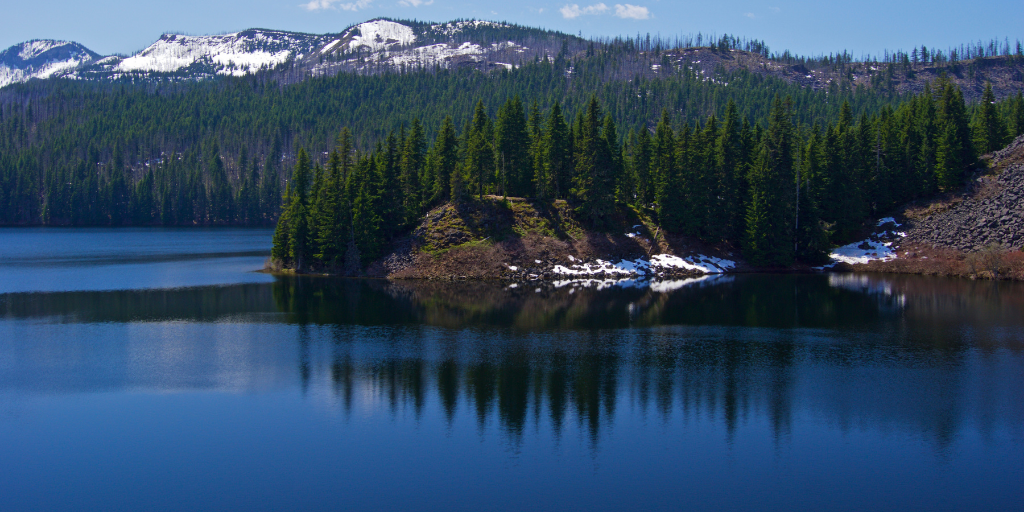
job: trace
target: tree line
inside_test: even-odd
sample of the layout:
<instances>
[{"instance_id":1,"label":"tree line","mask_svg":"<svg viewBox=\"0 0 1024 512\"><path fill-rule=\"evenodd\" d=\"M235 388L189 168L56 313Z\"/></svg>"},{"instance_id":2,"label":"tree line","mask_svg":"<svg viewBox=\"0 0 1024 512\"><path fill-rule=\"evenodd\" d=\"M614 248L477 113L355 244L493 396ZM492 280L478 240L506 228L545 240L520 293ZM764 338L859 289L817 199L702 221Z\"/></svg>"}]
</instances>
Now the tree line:
<instances>
[{"instance_id":1,"label":"tree line","mask_svg":"<svg viewBox=\"0 0 1024 512\"><path fill-rule=\"evenodd\" d=\"M595 95L571 117L556 102L544 112L535 101L527 108L517 95L505 102L492 117L481 100L459 130L451 115L442 120L431 145L420 120L389 134L370 151L355 151L349 129L342 130L325 166L313 163L306 150L300 150L274 237L273 257L282 265L299 269L356 269L381 255L389 240L413 226L426 211L445 202L462 202L489 195L527 197L543 202L565 199L592 229L607 229L616 208L629 206L650 214L663 229L707 241L733 243L756 266L786 266L798 261L818 263L832 244L848 240L870 220L902 203L960 187L977 155L998 149L1024 130L1024 100L1021 96L996 104L990 86L972 115L958 86L942 79L905 103L855 118L850 103L843 103L834 122L799 125L792 98L774 97L766 123L750 123L730 100L721 119L713 114L698 122L679 121L666 109L654 129L631 129L622 136L615 120Z\"/></svg>"},{"instance_id":2,"label":"tree line","mask_svg":"<svg viewBox=\"0 0 1024 512\"><path fill-rule=\"evenodd\" d=\"M308 148L311 160L324 164L340 126L349 126L355 148L367 152L414 116L420 118L427 137L433 141L444 117L472 117L478 99L492 113L510 96L530 97L546 112L557 102L565 112L583 110L594 93L619 125L640 131L665 109L690 122L713 114L721 116L730 99L743 119L764 123L773 95L791 96L799 123L820 122L838 115L839 100L848 101L855 112L874 112L898 98L855 90L827 92L805 89L785 81L744 70L719 75L713 80L691 71L654 76L641 73L650 63L623 64L613 51L591 55L560 55L505 71L445 70L369 76L347 73L311 79L285 86L254 76L191 84L142 84L40 81L7 87L0 91L0 225L153 225L265 224L276 219L281 189L296 160L298 147Z\"/></svg>"}]
</instances>

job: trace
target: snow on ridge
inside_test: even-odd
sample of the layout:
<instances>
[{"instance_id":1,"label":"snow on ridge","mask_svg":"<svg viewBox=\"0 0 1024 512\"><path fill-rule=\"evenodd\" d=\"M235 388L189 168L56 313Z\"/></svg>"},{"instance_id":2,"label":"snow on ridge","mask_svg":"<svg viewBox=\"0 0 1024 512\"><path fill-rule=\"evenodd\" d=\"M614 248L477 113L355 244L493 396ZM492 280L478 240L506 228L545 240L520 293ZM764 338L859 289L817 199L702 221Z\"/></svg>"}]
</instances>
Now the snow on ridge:
<instances>
[{"instance_id":1,"label":"snow on ridge","mask_svg":"<svg viewBox=\"0 0 1024 512\"><path fill-rule=\"evenodd\" d=\"M450 22L443 24L436 24L431 26L431 29L439 33L450 36L460 32L468 28L491 27L501 27L505 25L499 23L487 21L475 20L468 21Z\"/></svg>"},{"instance_id":2,"label":"snow on ridge","mask_svg":"<svg viewBox=\"0 0 1024 512\"><path fill-rule=\"evenodd\" d=\"M337 45L342 41L339 39L335 39L329 43L325 46L320 51L321 54L326 53L333 49L336 45Z\"/></svg>"},{"instance_id":3,"label":"snow on ridge","mask_svg":"<svg viewBox=\"0 0 1024 512\"><path fill-rule=\"evenodd\" d=\"M413 44L417 39L411 27L387 20L380 19L362 23L349 30L347 34L351 34L358 29L359 35L354 35L349 43L349 48L366 47L373 51L383 50L391 46L407 46Z\"/></svg>"},{"instance_id":4,"label":"snow on ridge","mask_svg":"<svg viewBox=\"0 0 1024 512\"><path fill-rule=\"evenodd\" d=\"M38 64L24 64L23 67L0 64L0 87L4 87L10 84L24 82L34 78L43 79L65 75L85 63L89 62L91 58L87 52L73 51L68 58L58 60L54 59ZM65 41L43 40L36 40L22 44L17 57L25 61L34 59L50 50L71 44Z\"/></svg>"},{"instance_id":5,"label":"snow on ridge","mask_svg":"<svg viewBox=\"0 0 1024 512\"><path fill-rule=\"evenodd\" d=\"M455 57L465 56L479 61L478 57L485 52L480 45L474 43L466 42L455 48L445 43L441 43L419 47L411 48L388 54L388 58L393 65L412 65L419 64L427 66L435 64L441 64Z\"/></svg>"},{"instance_id":6,"label":"snow on ridge","mask_svg":"<svg viewBox=\"0 0 1024 512\"><path fill-rule=\"evenodd\" d=\"M22 44L21 49L18 55L22 60L29 60L38 56L54 48L55 48L69 44L65 41L47 40L34 40Z\"/></svg>"},{"instance_id":7,"label":"snow on ridge","mask_svg":"<svg viewBox=\"0 0 1024 512\"><path fill-rule=\"evenodd\" d=\"M240 76L258 70L263 67L272 68L287 61L292 55L291 49L283 49L277 52L254 49L256 43L272 43L278 40L260 32L247 36L242 36L238 33L213 36L200 36L166 35L149 47L135 55L124 59L115 66L115 70L123 72L174 72L190 66L200 60L208 59L218 67L217 73ZM286 44L292 42L291 38L285 37Z\"/></svg>"}]
</instances>

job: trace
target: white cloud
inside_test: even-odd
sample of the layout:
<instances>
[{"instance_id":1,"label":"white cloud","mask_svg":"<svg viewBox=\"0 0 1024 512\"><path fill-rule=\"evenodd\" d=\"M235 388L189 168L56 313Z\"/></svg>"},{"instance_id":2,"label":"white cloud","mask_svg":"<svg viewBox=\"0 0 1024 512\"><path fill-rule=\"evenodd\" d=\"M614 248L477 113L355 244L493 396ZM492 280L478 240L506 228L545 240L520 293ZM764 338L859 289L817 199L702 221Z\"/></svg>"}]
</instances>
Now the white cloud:
<instances>
[{"instance_id":1,"label":"white cloud","mask_svg":"<svg viewBox=\"0 0 1024 512\"><path fill-rule=\"evenodd\" d=\"M400 0L398 3L401 5L409 7L418 7L422 5L427 6L434 4L434 0L425 1L423 0Z\"/></svg>"},{"instance_id":2,"label":"white cloud","mask_svg":"<svg viewBox=\"0 0 1024 512\"><path fill-rule=\"evenodd\" d=\"M755 17L754 13L750 12L748 12L743 15L751 19L754 19Z\"/></svg>"},{"instance_id":3,"label":"white cloud","mask_svg":"<svg viewBox=\"0 0 1024 512\"><path fill-rule=\"evenodd\" d=\"M602 3L592 5L581 8L578 4L567 4L559 10L565 19L573 19L583 15L592 15L601 14L605 12L609 9L607 5Z\"/></svg>"},{"instance_id":4,"label":"white cloud","mask_svg":"<svg viewBox=\"0 0 1024 512\"><path fill-rule=\"evenodd\" d=\"M369 7L373 0L357 0L350 2L340 3L340 0L313 0L301 6L305 9L311 11L331 9L339 9L349 11L358 11ZM414 0L418 2L422 2L422 0Z\"/></svg>"},{"instance_id":5,"label":"white cloud","mask_svg":"<svg viewBox=\"0 0 1024 512\"><path fill-rule=\"evenodd\" d=\"M648 8L630 4L615 4L615 16L625 19L645 20L650 18L650 14Z\"/></svg>"}]
</instances>

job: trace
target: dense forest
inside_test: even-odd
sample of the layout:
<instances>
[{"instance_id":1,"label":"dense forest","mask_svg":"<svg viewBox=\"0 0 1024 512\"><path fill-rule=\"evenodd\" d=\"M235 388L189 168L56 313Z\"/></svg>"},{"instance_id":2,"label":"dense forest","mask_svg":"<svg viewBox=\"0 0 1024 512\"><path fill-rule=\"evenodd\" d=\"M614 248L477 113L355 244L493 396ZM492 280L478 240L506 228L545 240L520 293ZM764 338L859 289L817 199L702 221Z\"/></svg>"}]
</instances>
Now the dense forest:
<instances>
[{"instance_id":1,"label":"dense forest","mask_svg":"<svg viewBox=\"0 0 1024 512\"><path fill-rule=\"evenodd\" d=\"M956 188L977 157L1024 131L1024 100L1019 92L998 102L989 86L979 102L967 102L955 81L942 76L915 93L891 85L931 66L963 74L991 58L1019 59L1008 43L970 46L945 53L921 48L856 63L848 53L810 58L771 54L780 63L832 73L828 88L807 86L757 69L697 66L685 49L667 50L667 41L632 38L592 42L569 38L558 52L489 73L467 68L338 73L290 82L271 72L199 82L47 80L15 85L0 90L0 225L274 225L280 215L277 257L293 265L324 267L373 260L391 237L410 227L422 212L440 203L491 194L569 201L592 228L601 229L610 210L627 205L651 215L665 229L711 241L724 240L745 248L752 261L775 264L815 259L828 244L848 239L865 220L904 201ZM696 36L701 56L770 55L763 42ZM874 68L868 85L847 78Z\"/></svg>"},{"instance_id":2,"label":"dense forest","mask_svg":"<svg viewBox=\"0 0 1024 512\"><path fill-rule=\"evenodd\" d=\"M877 114L855 117L850 103L843 102L834 121L800 126L793 98L774 97L765 124L749 122L730 99L721 118L713 114L700 121L673 118L666 108L654 130L632 128L622 137L614 115L604 109L596 96L569 118L557 102L544 112L535 101L527 108L518 96L506 101L492 118L481 100L460 131L450 115L440 123L432 146L419 119L379 142L372 151L354 151L350 130L342 130L325 166L312 162L307 151L300 149L274 239L273 257L284 265L302 270L353 267L378 258L389 240L413 225L428 208L450 201L467 201L487 195L529 197L541 202L566 200L592 229L603 230L616 207L627 205L651 214L663 229L710 242L726 241L739 246L752 264L764 266L820 261L831 244L855 233L866 221L906 201L959 188L977 155L999 149L1013 136L1024 132L1024 100L1020 96L997 104L989 87L972 117L957 86L943 80L897 106L884 106Z\"/></svg>"},{"instance_id":3,"label":"dense forest","mask_svg":"<svg viewBox=\"0 0 1024 512\"><path fill-rule=\"evenodd\" d=\"M283 86L263 74L198 83L102 83L65 80L39 81L3 88L0 99L0 225L166 225L269 224L278 216L281 191L295 162L298 147L309 148L311 161L323 163L341 126L349 127L355 148L365 152L416 117L431 140L444 118L463 119L472 117L478 98L490 113L511 97L529 98L546 112L557 102L569 118L585 109L593 93L624 134L652 129L666 109L677 123L703 122L710 114L722 118L731 101L739 119L766 126L773 97L790 97L795 123L802 126L835 122L845 101L855 116L877 114L883 107L901 102L903 96L856 88L819 91L741 68L711 76L684 70L662 76L623 77L622 57L610 50L540 60L514 69L483 73L473 69L437 70L371 75L344 73Z\"/></svg>"}]
</instances>

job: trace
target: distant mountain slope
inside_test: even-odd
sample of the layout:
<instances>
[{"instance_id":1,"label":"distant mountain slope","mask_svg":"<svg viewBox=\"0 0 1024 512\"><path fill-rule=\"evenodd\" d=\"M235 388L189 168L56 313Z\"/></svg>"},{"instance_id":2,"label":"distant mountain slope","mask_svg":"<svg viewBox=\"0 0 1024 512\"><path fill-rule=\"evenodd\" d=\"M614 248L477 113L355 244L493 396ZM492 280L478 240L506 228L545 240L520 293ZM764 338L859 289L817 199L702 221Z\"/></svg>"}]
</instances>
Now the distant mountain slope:
<instances>
[{"instance_id":1,"label":"distant mountain slope","mask_svg":"<svg viewBox=\"0 0 1024 512\"><path fill-rule=\"evenodd\" d=\"M0 54L0 87L31 80L63 77L95 81L197 82L221 76L259 75L281 83L296 83L318 76L331 76L341 73L377 74L420 70L468 68L483 71L510 69L532 61L563 58L573 66L584 60L596 61L604 80L628 81L640 78L653 79L689 71L705 80L721 80L736 69L744 69L760 75L776 77L806 88L837 93L862 87L885 94L920 93L926 84L946 75L961 88L969 102L978 100L986 82L991 82L997 99L1005 98L1024 88L1024 55L1006 50L999 52L968 48L965 58L933 51L930 58L919 59L916 48L911 55L900 52L885 55L884 62L855 60L846 52L809 58L769 52L764 43L723 36L720 40L700 39L673 42L645 39L588 40L564 33L489 21L469 20L435 23L378 18L348 27L338 33L320 35L262 29L251 29L231 34L200 36L165 34L148 47L131 56L99 56L78 43L42 40L18 44Z\"/></svg>"},{"instance_id":2,"label":"distant mountain slope","mask_svg":"<svg viewBox=\"0 0 1024 512\"><path fill-rule=\"evenodd\" d=\"M0 87L37 78L43 79L63 75L98 58L98 54L75 42L48 40L34 40L15 45L0 53Z\"/></svg>"},{"instance_id":3,"label":"distant mountain slope","mask_svg":"<svg viewBox=\"0 0 1024 512\"><path fill-rule=\"evenodd\" d=\"M332 75L344 71L375 73L405 69L472 66L480 69L507 68L560 47L564 39L573 39L579 46L584 40L562 34L485 21L461 21L433 24L375 19L349 27L340 33L322 35L259 29L252 29L230 34L203 36L164 34L150 46L129 57L110 56L102 57L79 44L54 41L32 41L14 46L4 52L0 72L0 87L37 78L62 77L93 80L141 79L183 81L208 79L218 75L240 76L262 72L278 72L276 77L286 82L300 81L310 76ZM539 48L531 50L524 41L540 41Z\"/></svg>"}]
</instances>

